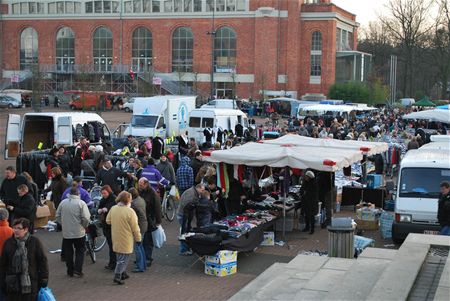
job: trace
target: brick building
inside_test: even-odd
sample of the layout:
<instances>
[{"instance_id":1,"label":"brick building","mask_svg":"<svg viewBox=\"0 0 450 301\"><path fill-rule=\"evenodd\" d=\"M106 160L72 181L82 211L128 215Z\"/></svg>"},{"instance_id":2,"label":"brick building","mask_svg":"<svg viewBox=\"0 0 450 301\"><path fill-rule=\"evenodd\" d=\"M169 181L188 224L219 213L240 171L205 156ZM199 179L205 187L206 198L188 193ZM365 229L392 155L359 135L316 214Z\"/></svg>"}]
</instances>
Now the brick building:
<instances>
[{"instance_id":1,"label":"brick building","mask_svg":"<svg viewBox=\"0 0 450 301\"><path fill-rule=\"evenodd\" d=\"M4 80L18 75L22 79L27 77L27 70L36 65L47 74L46 78L56 82L54 89L59 90L72 88L73 75L82 72L101 75L102 81L114 81L117 75L133 73L143 80L149 75L161 78L163 82L182 82L193 89L209 94L212 79L215 95L236 95L240 97L257 97L261 91L293 91L291 96L299 98L308 93L326 93L335 80L363 80L366 72L362 67L367 66L367 56L355 51L358 25L354 15L325 0L105 0L101 1L83 0L64 1L60 0L3 0L0 5L1 63L0 67Z\"/></svg>"}]
</instances>

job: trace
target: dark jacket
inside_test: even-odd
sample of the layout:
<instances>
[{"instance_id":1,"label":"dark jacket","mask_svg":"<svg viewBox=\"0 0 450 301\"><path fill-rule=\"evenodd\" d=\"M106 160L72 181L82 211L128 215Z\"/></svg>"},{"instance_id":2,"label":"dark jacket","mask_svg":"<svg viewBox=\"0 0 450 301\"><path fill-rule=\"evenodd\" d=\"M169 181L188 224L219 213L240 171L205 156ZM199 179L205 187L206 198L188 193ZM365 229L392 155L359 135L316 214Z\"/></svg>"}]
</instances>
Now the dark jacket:
<instances>
[{"instance_id":1,"label":"dark jacket","mask_svg":"<svg viewBox=\"0 0 450 301\"><path fill-rule=\"evenodd\" d=\"M316 215L318 212L318 188L317 183L315 179L311 179L308 181L304 180L301 189L300 193L302 197L301 200L302 204L302 208L307 215Z\"/></svg>"},{"instance_id":2,"label":"dark jacket","mask_svg":"<svg viewBox=\"0 0 450 301\"><path fill-rule=\"evenodd\" d=\"M28 185L28 181L27 180L24 176L20 175L15 175L17 176L13 179L4 179L0 188L0 199L1 199L8 205L13 204L13 202L18 200L19 196L16 188L22 184L24 184Z\"/></svg>"},{"instance_id":3,"label":"dark jacket","mask_svg":"<svg viewBox=\"0 0 450 301\"><path fill-rule=\"evenodd\" d=\"M203 165L204 164L203 161L196 159L198 158L193 158L191 164L192 170L193 168L194 177L196 177L200 169Z\"/></svg>"},{"instance_id":4,"label":"dark jacket","mask_svg":"<svg viewBox=\"0 0 450 301\"><path fill-rule=\"evenodd\" d=\"M106 208L108 211L104 214L104 218L102 218L102 223L103 229L109 230L110 232L111 226L106 223L106 216L109 212L111 208L115 205L116 205L116 200L115 202L116 197L114 194L110 194L106 199L102 197L102 199L100 200L98 209L101 209Z\"/></svg>"},{"instance_id":5,"label":"dark jacket","mask_svg":"<svg viewBox=\"0 0 450 301\"><path fill-rule=\"evenodd\" d=\"M57 208L62 199L62 196L64 192L68 187L67 181L62 176L58 176L54 178L53 178L49 188L45 191L50 191L52 192L50 200L54 202L55 208Z\"/></svg>"},{"instance_id":6,"label":"dark jacket","mask_svg":"<svg viewBox=\"0 0 450 301\"><path fill-rule=\"evenodd\" d=\"M172 183L176 183L176 177L174 169L171 163L167 160L165 162L161 161L156 165L156 169L160 172L162 176L170 182Z\"/></svg>"},{"instance_id":7,"label":"dark jacket","mask_svg":"<svg viewBox=\"0 0 450 301\"><path fill-rule=\"evenodd\" d=\"M146 210L146 206L145 201L142 197L138 196L137 198L132 200L131 208L135 211L138 218L138 223L142 236L146 231L147 233L148 226Z\"/></svg>"},{"instance_id":8,"label":"dark jacket","mask_svg":"<svg viewBox=\"0 0 450 301\"><path fill-rule=\"evenodd\" d=\"M156 229L156 225L160 225L162 221L162 215L161 202L159 197L155 191L151 187L145 190L139 190L140 196L145 200L146 206L146 211L148 226L148 231L153 231Z\"/></svg>"},{"instance_id":9,"label":"dark jacket","mask_svg":"<svg viewBox=\"0 0 450 301\"><path fill-rule=\"evenodd\" d=\"M34 222L37 207L36 206L36 202L33 197L30 193L28 193L18 199L13 205L14 208L11 215L11 220L19 218L25 218L29 220L31 221L29 222Z\"/></svg>"},{"instance_id":10,"label":"dark jacket","mask_svg":"<svg viewBox=\"0 0 450 301\"><path fill-rule=\"evenodd\" d=\"M450 193L446 195L440 195L438 203L438 219L439 223L442 227L446 226L450 226Z\"/></svg>"},{"instance_id":11,"label":"dark jacket","mask_svg":"<svg viewBox=\"0 0 450 301\"><path fill-rule=\"evenodd\" d=\"M120 188L117 178L121 177L125 177L127 176L126 172L124 172L115 167L113 167L108 170L107 170L103 168L98 171L97 174L96 180L97 184L102 185L100 186L106 185L110 185L111 188L115 194L117 194L121 191Z\"/></svg>"},{"instance_id":12,"label":"dark jacket","mask_svg":"<svg viewBox=\"0 0 450 301\"><path fill-rule=\"evenodd\" d=\"M38 187L36 183L32 182L28 182L29 189L30 188L31 188L29 192L33 197L36 202L36 204L40 204L39 188Z\"/></svg>"},{"instance_id":13,"label":"dark jacket","mask_svg":"<svg viewBox=\"0 0 450 301\"><path fill-rule=\"evenodd\" d=\"M49 274L48 264L44 249L39 239L32 235L30 235L26 243L28 258L28 270L30 277L32 289L31 295L36 295L38 292L41 285L48 282ZM5 242L2 255L0 259L0 281L1 289L4 293L6 288L5 282L6 275L14 275L13 260L14 254L17 248L17 243L14 237L12 237ZM19 294L12 294L7 292L7 296L6 300L22 300Z\"/></svg>"}]
</instances>

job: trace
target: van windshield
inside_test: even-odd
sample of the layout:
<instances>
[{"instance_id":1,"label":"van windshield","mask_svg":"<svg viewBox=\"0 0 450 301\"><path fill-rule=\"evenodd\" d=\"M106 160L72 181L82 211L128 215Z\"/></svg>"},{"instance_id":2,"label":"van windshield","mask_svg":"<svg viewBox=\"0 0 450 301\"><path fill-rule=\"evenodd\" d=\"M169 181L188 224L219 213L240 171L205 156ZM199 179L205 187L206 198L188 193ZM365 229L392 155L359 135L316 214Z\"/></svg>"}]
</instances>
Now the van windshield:
<instances>
[{"instance_id":1,"label":"van windshield","mask_svg":"<svg viewBox=\"0 0 450 301\"><path fill-rule=\"evenodd\" d=\"M154 115L153 116L141 115L133 115L131 121L131 125L134 127L151 127L151 128L155 127L156 123L158 119L158 116Z\"/></svg>"},{"instance_id":2,"label":"van windshield","mask_svg":"<svg viewBox=\"0 0 450 301\"><path fill-rule=\"evenodd\" d=\"M400 186L399 197L410 197L433 198L438 198L440 191L440 183L443 181L450 181L450 169L428 168L404 168L401 173L401 179Z\"/></svg>"}]
</instances>

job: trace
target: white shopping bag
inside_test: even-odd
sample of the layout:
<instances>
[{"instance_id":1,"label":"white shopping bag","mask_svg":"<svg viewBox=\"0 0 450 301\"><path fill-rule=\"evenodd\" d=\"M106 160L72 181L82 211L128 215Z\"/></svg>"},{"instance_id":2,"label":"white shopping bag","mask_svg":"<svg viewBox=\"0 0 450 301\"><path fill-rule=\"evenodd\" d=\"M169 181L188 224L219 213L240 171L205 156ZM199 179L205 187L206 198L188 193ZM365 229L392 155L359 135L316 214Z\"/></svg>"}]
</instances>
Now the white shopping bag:
<instances>
[{"instance_id":1,"label":"white shopping bag","mask_svg":"<svg viewBox=\"0 0 450 301\"><path fill-rule=\"evenodd\" d=\"M154 247L159 248L161 248L166 240L166 237L165 232L161 225L159 225L156 230L152 232L152 236L154 245Z\"/></svg>"}]
</instances>

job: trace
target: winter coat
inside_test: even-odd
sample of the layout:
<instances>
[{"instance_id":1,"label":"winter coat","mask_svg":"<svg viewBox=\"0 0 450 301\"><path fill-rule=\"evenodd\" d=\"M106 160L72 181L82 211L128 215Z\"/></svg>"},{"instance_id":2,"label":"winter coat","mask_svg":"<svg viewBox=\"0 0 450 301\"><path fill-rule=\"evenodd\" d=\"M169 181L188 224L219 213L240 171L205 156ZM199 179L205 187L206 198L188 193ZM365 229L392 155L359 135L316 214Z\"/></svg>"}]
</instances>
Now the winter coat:
<instances>
[{"instance_id":1,"label":"winter coat","mask_svg":"<svg viewBox=\"0 0 450 301\"><path fill-rule=\"evenodd\" d=\"M311 179L307 181L305 180L304 179L301 189L300 193L302 197L301 198L301 202L303 211L308 215L316 215L318 212L318 188L317 183L315 179Z\"/></svg>"},{"instance_id":2,"label":"winter coat","mask_svg":"<svg viewBox=\"0 0 450 301\"><path fill-rule=\"evenodd\" d=\"M162 215L161 202L159 197L155 191L151 187L146 190L140 190L139 193L141 197L145 200L146 208L146 212L148 227L147 231L154 231L157 225L160 225L162 221Z\"/></svg>"},{"instance_id":3,"label":"winter coat","mask_svg":"<svg viewBox=\"0 0 450 301\"><path fill-rule=\"evenodd\" d=\"M87 206L85 202L81 200L79 196L73 195L69 195L69 197L61 202L56 212L56 221L63 226L62 227L63 237L66 239L74 239L84 237L86 232L85 229L89 224L90 218L90 214Z\"/></svg>"},{"instance_id":4,"label":"winter coat","mask_svg":"<svg viewBox=\"0 0 450 301\"><path fill-rule=\"evenodd\" d=\"M163 177L172 183L176 183L176 177L174 169L171 163L168 160L164 161L166 162L160 161L160 163L156 165L156 169L161 173L162 177Z\"/></svg>"},{"instance_id":5,"label":"winter coat","mask_svg":"<svg viewBox=\"0 0 450 301\"><path fill-rule=\"evenodd\" d=\"M121 190L117 179L120 177L127 177L127 173L122 171L115 167L111 167L110 169L106 169L104 168L100 169L97 173L96 179L96 183L102 186L105 185L110 185L111 188L115 194L118 194Z\"/></svg>"},{"instance_id":6,"label":"winter coat","mask_svg":"<svg viewBox=\"0 0 450 301\"><path fill-rule=\"evenodd\" d=\"M11 237L12 237L13 233L13 231L11 227L9 225L8 221L1 220L0 223L0 258L2 253L4 242Z\"/></svg>"},{"instance_id":7,"label":"winter coat","mask_svg":"<svg viewBox=\"0 0 450 301\"><path fill-rule=\"evenodd\" d=\"M131 208L135 211L138 218L138 224L142 235L146 232L148 228L148 224L146 212L146 205L145 201L142 197L138 196L137 198L132 201L132 203Z\"/></svg>"},{"instance_id":8,"label":"winter coat","mask_svg":"<svg viewBox=\"0 0 450 301\"><path fill-rule=\"evenodd\" d=\"M195 159L192 159L191 166L193 170L194 176L198 176L197 175L201 167L203 166L204 162L200 160L196 159L198 158L193 158Z\"/></svg>"},{"instance_id":9,"label":"winter coat","mask_svg":"<svg viewBox=\"0 0 450 301\"><path fill-rule=\"evenodd\" d=\"M55 203L55 208L57 208L62 199L62 196L64 192L68 187L67 181L62 176L58 176L54 178L53 178L50 185L49 190L52 192L50 200Z\"/></svg>"},{"instance_id":10,"label":"winter coat","mask_svg":"<svg viewBox=\"0 0 450 301\"><path fill-rule=\"evenodd\" d=\"M116 200L115 202L116 197L114 194L110 194L107 199L103 198L100 200L98 209L101 209L106 208L107 210L106 215L105 213L102 219L102 225L104 230L109 231L111 230L110 225L109 226L106 222L106 216L114 205L116 205Z\"/></svg>"},{"instance_id":11,"label":"winter coat","mask_svg":"<svg viewBox=\"0 0 450 301\"><path fill-rule=\"evenodd\" d=\"M438 205L438 219L439 223L442 227L446 226L450 226L450 192L449 194L443 195L441 194L439 198Z\"/></svg>"},{"instance_id":12,"label":"winter coat","mask_svg":"<svg viewBox=\"0 0 450 301\"><path fill-rule=\"evenodd\" d=\"M48 283L49 271L47 259L45 252L41 243L37 237L30 235L25 244L27 249L28 259L28 271L31 282L31 295L37 295L41 283ZM7 275L14 275L15 268L13 266L13 258L17 247L17 243L14 237L11 237L5 242L2 255L0 259L0 282L1 290L5 293L6 286L5 279ZM7 294L6 300L23 300L20 294Z\"/></svg>"},{"instance_id":13,"label":"winter coat","mask_svg":"<svg viewBox=\"0 0 450 301\"><path fill-rule=\"evenodd\" d=\"M19 218L25 218L29 220L32 224L34 222L37 208L36 203L33 197L30 193L27 193L18 200L12 205L14 208L11 214L10 218L11 220Z\"/></svg>"},{"instance_id":14,"label":"winter coat","mask_svg":"<svg viewBox=\"0 0 450 301\"><path fill-rule=\"evenodd\" d=\"M141 242L142 237L140 231L138 224L138 219L136 214L134 210L124 205L116 205L111 208L108 214L106 220L107 224L111 225L111 230L113 245L113 249L115 253L129 254L133 253L134 242Z\"/></svg>"},{"instance_id":15,"label":"winter coat","mask_svg":"<svg viewBox=\"0 0 450 301\"><path fill-rule=\"evenodd\" d=\"M17 189L21 184L25 184L28 185L28 181L27 180L24 176L20 175L15 175L17 176L13 179L4 179L1 185L0 190L0 198L6 205L10 205L11 204L15 201L19 199L19 195L18 194Z\"/></svg>"}]
</instances>

